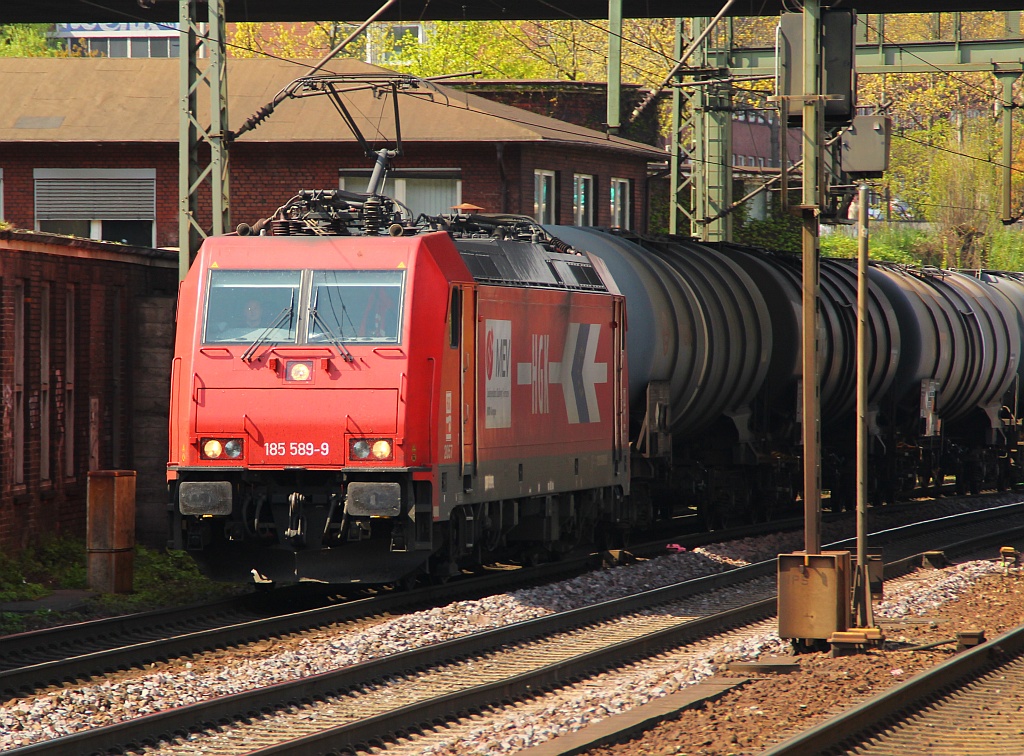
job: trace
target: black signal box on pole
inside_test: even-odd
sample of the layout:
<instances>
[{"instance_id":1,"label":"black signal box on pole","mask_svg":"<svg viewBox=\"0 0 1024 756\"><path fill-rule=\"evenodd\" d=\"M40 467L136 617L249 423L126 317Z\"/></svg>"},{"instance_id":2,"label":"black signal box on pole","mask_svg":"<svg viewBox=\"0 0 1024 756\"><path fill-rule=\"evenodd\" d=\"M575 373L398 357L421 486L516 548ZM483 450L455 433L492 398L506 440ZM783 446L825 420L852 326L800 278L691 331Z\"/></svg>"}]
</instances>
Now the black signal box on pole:
<instances>
[{"instance_id":1,"label":"black signal box on pole","mask_svg":"<svg viewBox=\"0 0 1024 756\"><path fill-rule=\"evenodd\" d=\"M853 117L856 103L855 38L856 12L852 10L821 9L822 94L826 96L823 110L825 127L836 127L848 124ZM783 13L780 20L779 48L777 52L779 69L778 96L801 97L805 92L803 78L803 13ZM789 126L801 125L801 109L798 104L790 107Z\"/></svg>"}]
</instances>

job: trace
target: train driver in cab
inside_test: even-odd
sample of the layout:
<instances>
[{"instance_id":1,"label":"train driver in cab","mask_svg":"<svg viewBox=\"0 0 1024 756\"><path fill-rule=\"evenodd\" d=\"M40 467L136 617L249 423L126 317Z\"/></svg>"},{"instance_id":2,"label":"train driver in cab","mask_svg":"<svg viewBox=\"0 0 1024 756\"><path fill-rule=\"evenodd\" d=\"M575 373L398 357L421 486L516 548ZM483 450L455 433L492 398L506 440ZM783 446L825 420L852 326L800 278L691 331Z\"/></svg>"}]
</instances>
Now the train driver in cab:
<instances>
[{"instance_id":1,"label":"train driver in cab","mask_svg":"<svg viewBox=\"0 0 1024 756\"><path fill-rule=\"evenodd\" d=\"M226 319L217 323L215 335L217 341L250 341L258 338L269 324L264 316L263 304L258 298L250 297L244 303L238 311L225 314Z\"/></svg>"}]
</instances>

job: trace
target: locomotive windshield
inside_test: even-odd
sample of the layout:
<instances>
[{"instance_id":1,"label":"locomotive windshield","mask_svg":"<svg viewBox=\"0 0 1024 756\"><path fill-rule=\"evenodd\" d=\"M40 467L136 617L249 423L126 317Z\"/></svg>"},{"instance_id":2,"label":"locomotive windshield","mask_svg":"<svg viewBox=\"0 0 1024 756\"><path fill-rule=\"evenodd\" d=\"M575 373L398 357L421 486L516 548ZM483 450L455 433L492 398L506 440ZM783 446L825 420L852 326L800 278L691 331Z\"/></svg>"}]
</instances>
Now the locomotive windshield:
<instances>
[{"instance_id":1,"label":"locomotive windshield","mask_svg":"<svg viewBox=\"0 0 1024 756\"><path fill-rule=\"evenodd\" d=\"M211 270L204 326L203 343L251 343L258 340L264 343L295 343L297 334L296 310L301 280L301 271L230 270Z\"/></svg>"},{"instance_id":2,"label":"locomotive windshield","mask_svg":"<svg viewBox=\"0 0 1024 756\"><path fill-rule=\"evenodd\" d=\"M358 342L395 343L400 341L400 330L404 273L400 271L313 271L310 314L308 325L308 343L328 342L337 339L344 343Z\"/></svg>"}]
</instances>

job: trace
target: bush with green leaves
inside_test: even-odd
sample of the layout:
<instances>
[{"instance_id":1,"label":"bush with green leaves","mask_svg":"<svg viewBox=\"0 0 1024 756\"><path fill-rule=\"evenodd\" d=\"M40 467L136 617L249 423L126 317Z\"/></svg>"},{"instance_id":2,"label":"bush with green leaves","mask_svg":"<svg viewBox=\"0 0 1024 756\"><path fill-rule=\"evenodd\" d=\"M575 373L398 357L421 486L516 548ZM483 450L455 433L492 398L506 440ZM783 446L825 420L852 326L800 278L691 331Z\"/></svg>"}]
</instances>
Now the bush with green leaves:
<instances>
[{"instance_id":1,"label":"bush with green leaves","mask_svg":"<svg viewBox=\"0 0 1024 756\"><path fill-rule=\"evenodd\" d=\"M0 612L0 634L4 634L97 617L151 610L162 607L188 604L214 599L247 590L243 587L210 581L201 574L192 558L181 551L160 551L137 546L134 552L133 575L133 592L126 594L101 594L87 595L80 610L62 615L45 611L22 613ZM16 557L0 553L0 602L28 601L43 598L58 589L87 589L87 555L84 540L64 537L45 540L26 549Z\"/></svg>"}]
</instances>

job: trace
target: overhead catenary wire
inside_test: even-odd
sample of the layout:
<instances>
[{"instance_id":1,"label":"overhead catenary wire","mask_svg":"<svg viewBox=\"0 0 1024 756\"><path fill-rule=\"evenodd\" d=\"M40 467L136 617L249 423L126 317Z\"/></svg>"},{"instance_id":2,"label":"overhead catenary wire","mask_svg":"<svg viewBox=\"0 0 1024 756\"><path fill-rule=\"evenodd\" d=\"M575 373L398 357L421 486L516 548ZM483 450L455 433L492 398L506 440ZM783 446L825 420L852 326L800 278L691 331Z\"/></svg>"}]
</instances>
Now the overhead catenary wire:
<instances>
[{"instance_id":1,"label":"overhead catenary wire","mask_svg":"<svg viewBox=\"0 0 1024 756\"><path fill-rule=\"evenodd\" d=\"M298 86L298 78L277 93L271 101L257 110L254 114L247 119L238 130L231 133L231 138L234 139L252 129L272 114L275 108L292 94ZM333 59L357 37L372 23L378 19L397 0L385 0L384 4L345 39L337 45L316 65L312 67L306 75L309 76L314 75Z\"/></svg>"}]
</instances>

